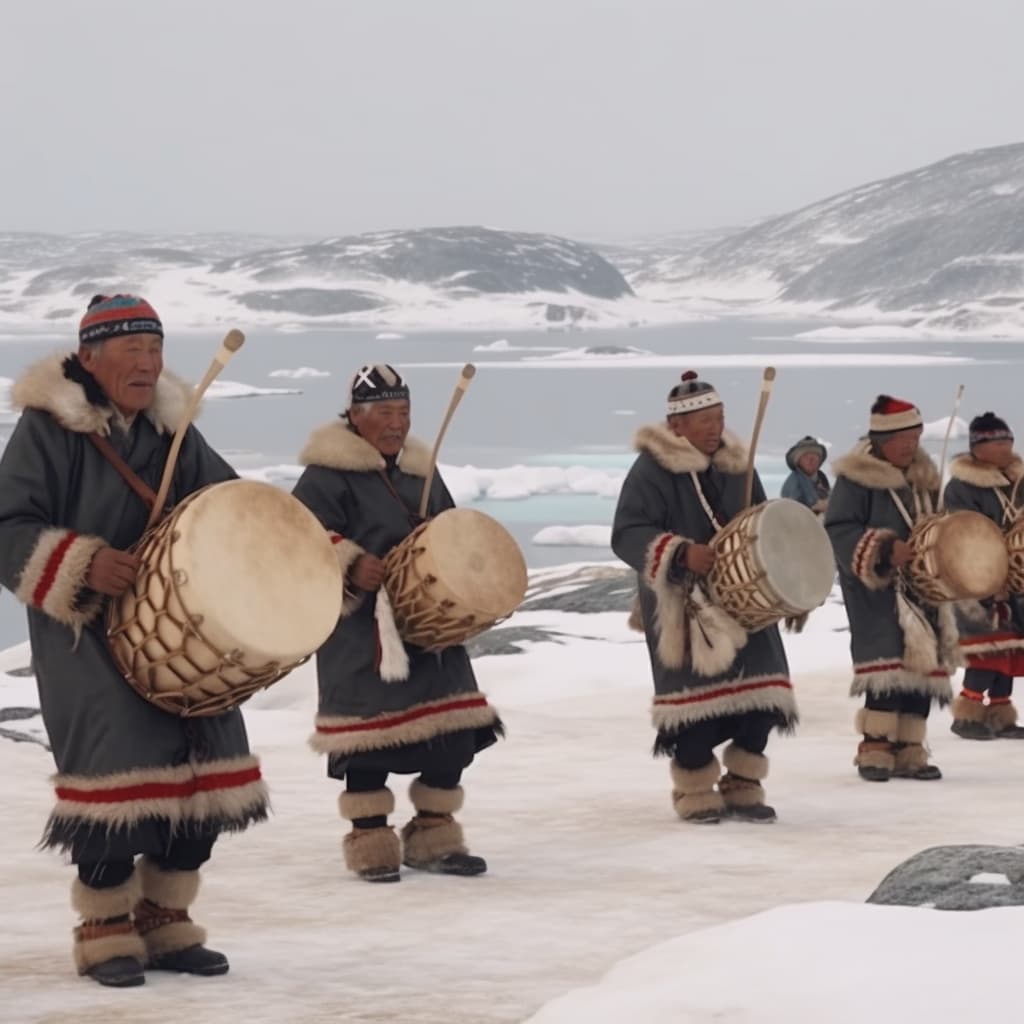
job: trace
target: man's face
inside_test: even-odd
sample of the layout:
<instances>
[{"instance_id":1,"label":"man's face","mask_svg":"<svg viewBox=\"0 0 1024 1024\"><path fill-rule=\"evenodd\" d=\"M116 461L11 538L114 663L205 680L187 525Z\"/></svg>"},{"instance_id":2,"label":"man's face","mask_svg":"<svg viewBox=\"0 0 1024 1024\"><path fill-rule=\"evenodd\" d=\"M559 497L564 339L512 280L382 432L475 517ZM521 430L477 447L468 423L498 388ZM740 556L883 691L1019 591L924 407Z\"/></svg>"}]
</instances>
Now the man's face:
<instances>
[{"instance_id":1,"label":"man's face","mask_svg":"<svg viewBox=\"0 0 1024 1024\"><path fill-rule=\"evenodd\" d=\"M797 461L797 465L803 472L809 476L815 476L820 468L821 460L819 453L815 451L809 451L802 454Z\"/></svg>"},{"instance_id":2,"label":"man's face","mask_svg":"<svg viewBox=\"0 0 1024 1024\"><path fill-rule=\"evenodd\" d=\"M724 430L724 406L720 405L687 414L668 416L668 424L673 433L688 440L697 450L708 456L713 455L720 447Z\"/></svg>"},{"instance_id":3,"label":"man's face","mask_svg":"<svg viewBox=\"0 0 1024 1024\"><path fill-rule=\"evenodd\" d=\"M1014 456L1013 448L1014 442L1008 439L987 441L972 446L971 453L976 460L1003 470L1008 467L1012 461Z\"/></svg>"},{"instance_id":4,"label":"man's face","mask_svg":"<svg viewBox=\"0 0 1024 1024\"><path fill-rule=\"evenodd\" d=\"M363 438L385 456L397 456L403 448L410 429L411 406L409 400L397 400L357 404L352 407L350 419L354 427Z\"/></svg>"},{"instance_id":5,"label":"man's face","mask_svg":"<svg viewBox=\"0 0 1024 1024\"><path fill-rule=\"evenodd\" d=\"M125 415L130 416L150 408L155 398L155 389L163 367L163 340L158 334L133 334L104 341L98 344L80 346L78 355L83 367L91 373L109 400Z\"/></svg>"},{"instance_id":6,"label":"man's face","mask_svg":"<svg viewBox=\"0 0 1024 1024\"><path fill-rule=\"evenodd\" d=\"M909 467L918 451L921 437L923 430L920 426L894 433L885 440L879 443L879 448L884 459L901 470Z\"/></svg>"}]
</instances>

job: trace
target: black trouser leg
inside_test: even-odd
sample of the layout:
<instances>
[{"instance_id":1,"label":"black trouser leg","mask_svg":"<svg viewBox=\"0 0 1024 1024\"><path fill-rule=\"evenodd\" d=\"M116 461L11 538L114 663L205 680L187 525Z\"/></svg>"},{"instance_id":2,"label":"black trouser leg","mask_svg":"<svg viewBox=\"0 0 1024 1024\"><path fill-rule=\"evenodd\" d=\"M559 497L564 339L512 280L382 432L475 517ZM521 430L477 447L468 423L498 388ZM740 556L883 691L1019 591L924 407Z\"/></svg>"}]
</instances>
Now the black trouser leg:
<instances>
[{"instance_id":1,"label":"black trouser leg","mask_svg":"<svg viewBox=\"0 0 1024 1024\"><path fill-rule=\"evenodd\" d=\"M777 722L777 716L770 712L758 711L754 711L735 716L736 723L732 731L732 738L737 746L750 753L762 754L767 746L770 735Z\"/></svg>"},{"instance_id":2,"label":"black trouser leg","mask_svg":"<svg viewBox=\"0 0 1024 1024\"><path fill-rule=\"evenodd\" d=\"M81 863L77 865L79 879L85 885L95 889L110 889L121 885L130 878L134 870L134 861L130 859L87 863Z\"/></svg>"},{"instance_id":3,"label":"black trouser leg","mask_svg":"<svg viewBox=\"0 0 1024 1024\"><path fill-rule=\"evenodd\" d=\"M932 700L931 696L914 693L893 691L880 696L869 692L865 697L865 707L870 710L912 715L927 718L931 707Z\"/></svg>"},{"instance_id":4,"label":"black trouser leg","mask_svg":"<svg viewBox=\"0 0 1024 1024\"><path fill-rule=\"evenodd\" d=\"M714 748L729 736L723 728L724 720L720 718L712 718L693 723L685 727L678 732L676 737L674 758L677 764L685 770L694 771L704 767L710 763L714 756Z\"/></svg>"}]
</instances>

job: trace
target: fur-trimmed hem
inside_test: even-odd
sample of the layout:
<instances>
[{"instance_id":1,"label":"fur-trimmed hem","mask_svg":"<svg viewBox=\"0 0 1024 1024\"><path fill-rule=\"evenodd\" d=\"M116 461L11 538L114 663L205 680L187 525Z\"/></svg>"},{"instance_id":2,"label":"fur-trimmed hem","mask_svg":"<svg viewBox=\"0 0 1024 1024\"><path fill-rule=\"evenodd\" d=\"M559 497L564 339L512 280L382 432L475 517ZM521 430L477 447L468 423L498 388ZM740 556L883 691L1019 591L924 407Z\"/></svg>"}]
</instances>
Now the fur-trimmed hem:
<instances>
[{"instance_id":1,"label":"fur-trimmed hem","mask_svg":"<svg viewBox=\"0 0 1024 1024\"><path fill-rule=\"evenodd\" d=\"M130 914L142 896L141 880L137 870L123 883L114 887L99 889L87 885L77 878L73 881L71 891L71 904L76 913L85 921L103 920Z\"/></svg>"},{"instance_id":2,"label":"fur-trimmed hem","mask_svg":"<svg viewBox=\"0 0 1024 1024\"><path fill-rule=\"evenodd\" d=\"M223 831L238 831L268 816L269 799L256 756L249 755L165 768L150 768L97 776L56 775L52 779L57 797L41 846L69 849L78 834L99 828L109 832L130 828L148 819L162 819L170 824L172 833L187 833L193 824L212 825Z\"/></svg>"},{"instance_id":3,"label":"fur-trimmed hem","mask_svg":"<svg viewBox=\"0 0 1024 1024\"><path fill-rule=\"evenodd\" d=\"M750 780L759 781L767 777L769 772L769 760L765 755L748 751L739 746L734 742L730 742L723 752L723 765L727 771Z\"/></svg>"},{"instance_id":4,"label":"fur-trimmed hem","mask_svg":"<svg viewBox=\"0 0 1024 1024\"><path fill-rule=\"evenodd\" d=\"M884 548L891 545L898 537L893 530L881 528L869 528L864 533L855 546L851 560L851 571L869 590L882 590L891 586L897 576L897 570L891 569L883 574L878 570Z\"/></svg>"},{"instance_id":5,"label":"fur-trimmed hem","mask_svg":"<svg viewBox=\"0 0 1024 1024\"><path fill-rule=\"evenodd\" d=\"M424 811L436 814L454 814L461 810L464 804L464 790L462 786L457 786L452 789L442 789L429 786L416 779L411 784L409 788L409 796L413 806L418 812Z\"/></svg>"},{"instance_id":6,"label":"fur-trimmed hem","mask_svg":"<svg viewBox=\"0 0 1024 1024\"><path fill-rule=\"evenodd\" d=\"M401 843L394 829L388 825L377 828L367 829L354 828L343 838L342 849L345 866L350 870L358 874L379 869L400 869L402 856Z\"/></svg>"},{"instance_id":7,"label":"fur-trimmed hem","mask_svg":"<svg viewBox=\"0 0 1024 1024\"><path fill-rule=\"evenodd\" d=\"M428 740L440 735L470 728L481 728L498 725L498 714L488 703L486 697L478 692L468 692L417 705L398 711L383 713L369 718L321 714L316 716L316 731L308 740L312 749L322 754L349 754L398 746Z\"/></svg>"},{"instance_id":8,"label":"fur-trimmed hem","mask_svg":"<svg viewBox=\"0 0 1024 1024\"><path fill-rule=\"evenodd\" d=\"M441 819L439 824L423 824L421 819L414 817L402 828L403 860L410 867L425 867L453 853L466 854L469 850L465 844L462 826L456 821L449 819Z\"/></svg>"},{"instance_id":9,"label":"fur-trimmed hem","mask_svg":"<svg viewBox=\"0 0 1024 1024\"><path fill-rule=\"evenodd\" d=\"M709 457L694 447L690 441L675 434L665 422L642 426L634 436L634 448L639 452L646 452L663 468L672 473L703 472L713 465L724 473L735 475L745 473L747 468L747 451L737 437L729 431L723 432L722 445L714 455Z\"/></svg>"},{"instance_id":10,"label":"fur-trimmed hem","mask_svg":"<svg viewBox=\"0 0 1024 1024\"><path fill-rule=\"evenodd\" d=\"M164 955L177 952L198 945L205 945L207 938L207 930L191 921L181 921L168 924L155 928L142 937L148 960L153 960Z\"/></svg>"},{"instance_id":11,"label":"fur-trimmed hem","mask_svg":"<svg viewBox=\"0 0 1024 1024\"><path fill-rule=\"evenodd\" d=\"M979 461L969 453L961 453L953 457L949 465L949 473L950 477L975 487L987 489L998 489L1011 486L1024 474L1024 462L1019 455L1014 454L1011 462L1005 470Z\"/></svg>"},{"instance_id":12,"label":"fur-trimmed hem","mask_svg":"<svg viewBox=\"0 0 1024 1024\"><path fill-rule=\"evenodd\" d=\"M970 657L988 654L1018 651L1024 652L1024 635L1006 632L995 632L961 637L959 643L960 650L970 667Z\"/></svg>"},{"instance_id":13,"label":"fur-trimmed hem","mask_svg":"<svg viewBox=\"0 0 1024 1024\"><path fill-rule=\"evenodd\" d=\"M132 958L144 964L147 956L145 943L136 931L132 931L127 933L107 936L94 939L76 940L73 946L73 960L78 974L83 975L91 968L112 959L120 957Z\"/></svg>"},{"instance_id":14,"label":"fur-trimmed hem","mask_svg":"<svg viewBox=\"0 0 1024 1024\"><path fill-rule=\"evenodd\" d=\"M788 677L780 675L765 675L730 680L655 696L652 707L652 721L660 736L677 733L682 728L700 721L753 711L768 711L778 713L780 731L792 731L799 720L791 682ZM659 741L655 752L662 752L662 745Z\"/></svg>"},{"instance_id":15,"label":"fur-trimmed hem","mask_svg":"<svg viewBox=\"0 0 1024 1024\"><path fill-rule=\"evenodd\" d=\"M304 466L317 465L341 471L374 472L385 468L386 462L383 455L350 427L346 417L341 417L314 430L301 450L299 456L299 463ZM397 460L400 469L406 474L419 477L425 477L430 465L430 450L423 442L409 436Z\"/></svg>"},{"instance_id":16,"label":"fur-trimmed hem","mask_svg":"<svg viewBox=\"0 0 1024 1024\"><path fill-rule=\"evenodd\" d=\"M63 428L74 433L98 433L104 436L109 435L114 409L109 403L99 404L90 401L82 384L65 376L64 369L66 359L77 360L77 355L71 352L52 354L31 365L12 387L12 406L18 410L31 408L49 413ZM176 430L192 397L193 387L165 368L158 379L152 406L143 413L159 433L171 433Z\"/></svg>"},{"instance_id":17,"label":"fur-trimmed hem","mask_svg":"<svg viewBox=\"0 0 1024 1024\"><path fill-rule=\"evenodd\" d=\"M882 738L890 742L895 742L899 731L899 713L889 711L881 711L862 707L858 709L855 715L855 731L865 737Z\"/></svg>"},{"instance_id":18,"label":"fur-trimmed hem","mask_svg":"<svg viewBox=\"0 0 1024 1024\"><path fill-rule=\"evenodd\" d=\"M164 908L185 909L196 901L200 885L200 872L196 870L163 870L147 857L142 857L139 862L138 871L140 875L143 897Z\"/></svg>"},{"instance_id":19,"label":"fur-trimmed hem","mask_svg":"<svg viewBox=\"0 0 1024 1024\"><path fill-rule=\"evenodd\" d=\"M103 606L104 596L87 590L86 581L92 561L97 552L109 544L101 537L78 534L66 528L46 528L41 531L33 549L20 573L15 596L25 604L38 609L78 633L98 615Z\"/></svg>"},{"instance_id":20,"label":"fur-trimmed hem","mask_svg":"<svg viewBox=\"0 0 1024 1024\"><path fill-rule=\"evenodd\" d=\"M911 693L932 697L943 707L952 700L951 673L943 670L923 674L909 670L900 659L879 659L871 662L858 663L854 665L854 676L849 692L850 696L859 697L869 694L883 697L893 693Z\"/></svg>"},{"instance_id":21,"label":"fur-trimmed hem","mask_svg":"<svg viewBox=\"0 0 1024 1024\"><path fill-rule=\"evenodd\" d=\"M395 800L393 792L389 788L385 787L381 789L368 792L358 792L342 791L339 796L338 804L340 816L344 819L351 821L357 819L381 816L387 817L395 811Z\"/></svg>"},{"instance_id":22,"label":"fur-trimmed hem","mask_svg":"<svg viewBox=\"0 0 1024 1024\"><path fill-rule=\"evenodd\" d=\"M836 477L844 477L861 486L873 490L900 490L908 485L917 490L932 492L938 491L941 483L937 467L924 448L919 448L906 472L872 454L871 442L866 440L859 443L848 454L833 461L833 469Z\"/></svg>"}]
</instances>

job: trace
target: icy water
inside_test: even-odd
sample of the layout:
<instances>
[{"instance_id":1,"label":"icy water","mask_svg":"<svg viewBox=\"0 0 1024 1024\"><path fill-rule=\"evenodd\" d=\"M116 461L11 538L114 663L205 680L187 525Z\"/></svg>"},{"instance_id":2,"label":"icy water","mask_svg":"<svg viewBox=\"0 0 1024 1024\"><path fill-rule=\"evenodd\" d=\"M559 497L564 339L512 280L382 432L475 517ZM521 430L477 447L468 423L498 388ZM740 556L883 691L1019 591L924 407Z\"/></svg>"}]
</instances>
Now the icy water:
<instances>
[{"instance_id":1,"label":"icy water","mask_svg":"<svg viewBox=\"0 0 1024 1024\"><path fill-rule=\"evenodd\" d=\"M686 367L700 371L724 396L728 425L744 439L749 436L763 366L774 363L779 371L759 447L758 465L770 494L777 492L784 475L783 453L792 442L807 432L826 438L837 452L849 447L865 427L870 403L880 390L916 400L928 421L948 417L957 384L965 383L964 416L991 408L1014 420L1024 345L995 341L802 340L795 333L821 324L728 320L657 328L569 332L423 332L379 339L376 331L253 332L222 378L257 387L295 388L302 394L207 401L199 423L207 438L241 470L292 464L309 431L344 408L348 380L362 362L386 361L404 370L413 390L413 431L431 443L463 362L472 361L479 370L450 427L440 460L448 466L506 469L498 497L479 499L474 506L500 519L520 542L531 567L612 555L603 548L537 546L531 541L542 527L610 523L614 507L614 480L632 463L631 438L637 426L663 416L665 395ZM165 346L167 366L195 381L208 366L221 332L170 335ZM601 493L536 493L529 470L576 466L591 471ZM14 379L29 362L61 346L58 339L6 337L0 344L0 376ZM0 648L24 638L23 613L8 593L0 596ZM598 360L578 349L629 346L648 354ZM271 371L300 367L329 372L329 377L271 378ZM509 348L474 351L506 338ZM11 430L0 418L0 437Z\"/></svg>"}]
</instances>

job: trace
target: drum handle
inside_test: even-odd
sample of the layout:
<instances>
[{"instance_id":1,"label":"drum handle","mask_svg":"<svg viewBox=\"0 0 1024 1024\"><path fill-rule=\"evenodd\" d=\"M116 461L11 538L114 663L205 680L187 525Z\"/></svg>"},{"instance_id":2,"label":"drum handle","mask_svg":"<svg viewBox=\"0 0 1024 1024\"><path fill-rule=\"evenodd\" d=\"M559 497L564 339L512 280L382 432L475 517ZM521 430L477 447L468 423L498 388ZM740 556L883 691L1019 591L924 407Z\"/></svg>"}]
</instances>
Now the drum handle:
<instances>
[{"instance_id":1,"label":"drum handle","mask_svg":"<svg viewBox=\"0 0 1024 1024\"><path fill-rule=\"evenodd\" d=\"M463 367L450 402L433 447L421 497L418 512L420 519L425 519L438 455L446 430L463 395L468 387L476 372L475 365L467 363Z\"/></svg>"},{"instance_id":2,"label":"drum handle","mask_svg":"<svg viewBox=\"0 0 1024 1024\"><path fill-rule=\"evenodd\" d=\"M146 527L147 531L160 519L180 450L186 432L196 413L199 404L206 390L242 345L246 337L240 330L232 329L226 335L199 385L194 390L176 430L164 469L156 499L150 512Z\"/></svg>"},{"instance_id":3,"label":"drum handle","mask_svg":"<svg viewBox=\"0 0 1024 1024\"><path fill-rule=\"evenodd\" d=\"M759 402L755 418L749 450L747 464L743 508L749 508L752 503L755 454L760 432L776 373L775 367L766 367L763 373Z\"/></svg>"},{"instance_id":4,"label":"drum handle","mask_svg":"<svg viewBox=\"0 0 1024 1024\"><path fill-rule=\"evenodd\" d=\"M964 390L964 385L960 384L957 389L953 409L948 422L943 442L938 470L939 474L939 493L936 511L941 512L944 506L944 493L943 478L949 442L953 426L957 416Z\"/></svg>"}]
</instances>

